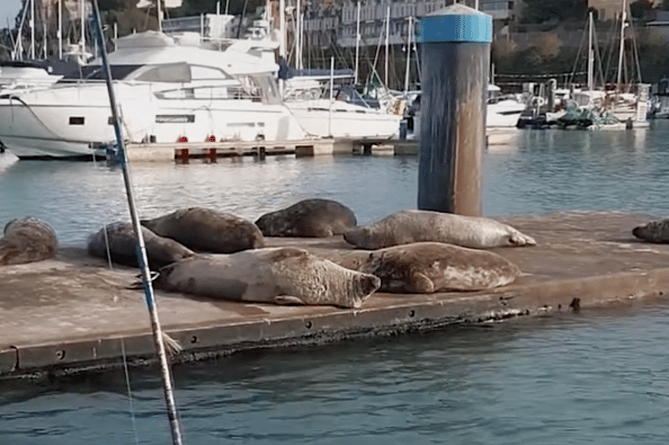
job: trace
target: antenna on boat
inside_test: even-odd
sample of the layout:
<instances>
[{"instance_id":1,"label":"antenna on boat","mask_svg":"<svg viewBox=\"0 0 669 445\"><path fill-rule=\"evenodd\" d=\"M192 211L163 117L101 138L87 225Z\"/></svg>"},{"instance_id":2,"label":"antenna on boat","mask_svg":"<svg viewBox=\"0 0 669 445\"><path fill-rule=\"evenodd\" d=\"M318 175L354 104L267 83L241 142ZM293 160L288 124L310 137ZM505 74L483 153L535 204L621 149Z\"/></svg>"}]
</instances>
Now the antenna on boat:
<instances>
[{"instance_id":1,"label":"antenna on boat","mask_svg":"<svg viewBox=\"0 0 669 445\"><path fill-rule=\"evenodd\" d=\"M118 151L118 160L123 172L126 191L133 227L137 236L138 250L138 261L144 286L146 302L149 310L154 341L160 362L165 400L167 406L173 444L179 445L183 443L180 423L177 413L172 384L172 378L163 341L163 336L158 317L148 264L146 249L137 212L128 161L126 154L114 92L111 80L111 73L107 56L105 42L103 37L99 10L97 0L91 0L93 5L95 35L98 42L107 86Z\"/></svg>"}]
</instances>

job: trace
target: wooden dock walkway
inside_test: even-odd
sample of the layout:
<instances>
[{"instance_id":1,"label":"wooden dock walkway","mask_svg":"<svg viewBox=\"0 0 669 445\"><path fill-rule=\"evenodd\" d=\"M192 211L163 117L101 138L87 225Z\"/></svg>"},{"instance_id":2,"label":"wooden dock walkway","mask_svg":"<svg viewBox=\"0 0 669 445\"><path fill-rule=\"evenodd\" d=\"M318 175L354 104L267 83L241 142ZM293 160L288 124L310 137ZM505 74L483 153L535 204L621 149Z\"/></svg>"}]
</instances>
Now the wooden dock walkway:
<instances>
[{"instance_id":1,"label":"wooden dock walkway","mask_svg":"<svg viewBox=\"0 0 669 445\"><path fill-rule=\"evenodd\" d=\"M538 246L526 248L500 248L494 250L518 265L525 274L511 285L490 291L410 295L375 293L358 310L327 307L281 306L220 301L157 291L157 304L163 329L183 346L182 353L172 358L176 361L191 361L247 349L317 344L364 336L388 335L409 331L434 329L454 323L481 322L586 309L598 305L634 301L641 298L666 297L669 290L669 245L650 244L636 240L630 232L634 226L648 221L647 217L617 213L569 213L508 218L503 220L537 239ZM54 375L121 366L123 350L131 364L152 363L155 359L148 314L142 290L127 289L136 280L137 270L119 266L110 271L105 261L88 257L83 247L64 247L53 260L0 268L0 378ZM340 237L322 239L268 238L268 244L301 246L314 251L352 248Z\"/></svg>"}]
</instances>

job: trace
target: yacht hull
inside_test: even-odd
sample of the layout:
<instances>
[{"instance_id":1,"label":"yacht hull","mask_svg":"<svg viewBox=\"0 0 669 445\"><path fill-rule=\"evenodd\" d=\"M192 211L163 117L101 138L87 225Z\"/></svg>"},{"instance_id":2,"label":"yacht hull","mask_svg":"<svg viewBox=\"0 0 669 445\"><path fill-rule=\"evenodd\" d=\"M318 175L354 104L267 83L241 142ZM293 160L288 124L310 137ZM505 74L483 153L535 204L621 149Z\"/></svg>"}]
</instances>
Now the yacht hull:
<instances>
[{"instance_id":1,"label":"yacht hull","mask_svg":"<svg viewBox=\"0 0 669 445\"><path fill-rule=\"evenodd\" d=\"M211 140L287 140L304 138L304 132L284 105L263 104L250 100L217 100L213 98L171 99L158 99L154 86L117 84L115 88L120 110L123 135L126 141L138 143L191 141L200 142ZM7 149L22 159L65 158L90 158L94 155L104 156L104 147L116 142L105 84L96 84L32 91L0 97L0 137Z\"/></svg>"}]
</instances>

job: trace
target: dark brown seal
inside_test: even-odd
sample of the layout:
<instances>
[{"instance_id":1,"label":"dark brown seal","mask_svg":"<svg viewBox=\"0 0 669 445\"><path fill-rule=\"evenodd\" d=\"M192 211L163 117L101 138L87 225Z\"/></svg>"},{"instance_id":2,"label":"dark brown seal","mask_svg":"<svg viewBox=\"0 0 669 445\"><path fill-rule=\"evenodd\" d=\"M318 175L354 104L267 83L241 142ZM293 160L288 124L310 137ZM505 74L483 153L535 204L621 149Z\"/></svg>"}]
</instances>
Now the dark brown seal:
<instances>
[{"instance_id":1,"label":"dark brown seal","mask_svg":"<svg viewBox=\"0 0 669 445\"><path fill-rule=\"evenodd\" d=\"M144 220L140 223L160 236L170 238L193 250L205 252L220 253L233 253L249 249L264 247L264 239L262 233L254 223L232 214L219 212L204 208L194 207L176 211L167 215L148 220Z\"/></svg>"},{"instance_id":2,"label":"dark brown seal","mask_svg":"<svg viewBox=\"0 0 669 445\"><path fill-rule=\"evenodd\" d=\"M255 223L260 229L264 236L275 237L328 237L341 234L357 225L357 220L352 210L340 203L332 200L322 199L306 199L284 209L268 213L260 217Z\"/></svg>"},{"instance_id":3,"label":"dark brown seal","mask_svg":"<svg viewBox=\"0 0 669 445\"><path fill-rule=\"evenodd\" d=\"M107 247L109 247L109 254L113 262L134 267L138 267L137 250L137 237L131 223L123 222L116 222L107 225L97 232L90 235L87 240L87 252L92 256L107 259ZM142 227L142 233L145 244L149 267L154 270L179 260L193 256L194 252L174 240L157 235L147 228Z\"/></svg>"},{"instance_id":4,"label":"dark brown seal","mask_svg":"<svg viewBox=\"0 0 669 445\"><path fill-rule=\"evenodd\" d=\"M536 241L531 237L523 234L509 225L488 218L467 216L430 211L410 210L405 210L393 214L370 225L352 229L343 234L346 241L360 248L369 249L375 249L418 242L438 242L452 244L465 247L482 249L496 247L511 247L536 245Z\"/></svg>"},{"instance_id":5,"label":"dark brown seal","mask_svg":"<svg viewBox=\"0 0 669 445\"><path fill-rule=\"evenodd\" d=\"M632 232L635 237L647 241L655 243L669 243L669 219L666 219L658 221L652 221L642 226L635 227Z\"/></svg>"},{"instance_id":6,"label":"dark brown seal","mask_svg":"<svg viewBox=\"0 0 669 445\"><path fill-rule=\"evenodd\" d=\"M56 253L58 245L57 235L51 226L43 220L32 217L24 217L11 220L6 225L4 229L4 235L0 240L0 265L10 265L27 263L39 261L54 257Z\"/></svg>"},{"instance_id":7,"label":"dark brown seal","mask_svg":"<svg viewBox=\"0 0 669 445\"><path fill-rule=\"evenodd\" d=\"M159 270L159 275L154 282L156 288L190 294L236 301L263 302L278 304L331 305L347 308L356 308L380 286L380 279L376 276L347 269L332 262L309 253L302 249L290 247L286 248L269 248L250 250L229 255L200 255L179 261Z\"/></svg>"}]
</instances>

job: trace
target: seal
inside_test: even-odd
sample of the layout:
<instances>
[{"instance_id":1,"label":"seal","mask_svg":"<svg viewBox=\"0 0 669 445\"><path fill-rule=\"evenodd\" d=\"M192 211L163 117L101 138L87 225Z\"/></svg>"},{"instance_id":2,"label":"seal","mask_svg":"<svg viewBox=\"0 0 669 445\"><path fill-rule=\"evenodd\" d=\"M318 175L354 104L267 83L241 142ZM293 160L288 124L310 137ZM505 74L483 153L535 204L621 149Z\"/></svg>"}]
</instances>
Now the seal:
<instances>
[{"instance_id":1,"label":"seal","mask_svg":"<svg viewBox=\"0 0 669 445\"><path fill-rule=\"evenodd\" d=\"M647 241L655 243L669 243L669 219L665 219L658 221L652 221L642 226L635 227L632 231L633 235L638 238Z\"/></svg>"},{"instance_id":2,"label":"seal","mask_svg":"<svg viewBox=\"0 0 669 445\"><path fill-rule=\"evenodd\" d=\"M257 302L267 302L277 304L330 305L346 308L358 308L366 298L379 288L381 280L376 276L347 269L325 259L316 256L303 249L289 247L285 248L267 248L240 252L230 255L201 255L178 261L159 270L159 274L154 283L155 287L163 290L236 301Z\"/></svg>"},{"instance_id":3,"label":"seal","mask_svg":"<svg viewBox=\"0 0 669 445\"><path fill-rule=\"evenodd\" d=\"M344 233L344 239L357 247L365 249L378 249L398 245L420 242L439 242L480 249L509 246L527 246L536 245L536 241L531 237L523 234L511 226L488 218L467 216L430 211L412 210L405 210L390 215L368 226L364 226L352 229Z\"/></svg>"},{"instance_id":4,"label":"seal","mask_svg":"<svg viewBox=\"0 0 669 445\"><path fill-rule=\"evenodd\" d=\"M264 236L273 237L328 237L341 234L357 225L357 220L352 210L340 203L332 200L322 199L308 199L296 203L284 209L262 215L255 223L260 229Z\"/></svg>"},{"instance_id":5,"label":"seal","mask_svg":"<svg viewBox=\"0 0 669 445\"><path fill-rule=\"evenodd\" d=\"M264 247L264 238L261 232L254 223L232 214L219 212L199 207L182 209L166 215L152 219L142 220L141 224L160 236L170 238L195 251L218 253L233 253L249 249Z\"/></svg>"},{"instance_id":6,"label":"seal","mask_svg":"<svg viewBox=\"0 0 669 445\"><path fill-rule=\"evenodd\" d=\"M92 256L107 259L107 245L109 249L109 255L112 261L116 263L134 267L138 266L137 253L137 236L131 223L123 222L116 222L107 225L89 236L87 240L87 252ZM142 233L145 244L149 267L154 270L179 260L193 256L194 252L174 240L157 235L147 228L142 227Z\"/></svg>"},{"instance_id":7,"label":"seal","mask_svg":"<svg viewBox=\"0 0 669 445\"><path fill-rule=\"evenodd\" d=\"M9 265L22 264L40 261L54 257L56 253L58 245L57 235L51 226L46 222L40 219L29 216L10 220L4 228L4 235L0 240L0 265Z\"/></svg>"},{"instance_id":8,"label":"seal","mask_svg":"<svg viewBox=\"0 0 669 445\"><path fill-rule=\"evenodd\" d=\"M339 258L338 264L365 273L373 274L381 279L380 291L399 293L428 293L454 291L473 291L489 289L509 284L522 274L520 269L513 263L497 253L436 242L419 242L380 249L372 251L353 251Z\"/></svg>"}]
</instances>

